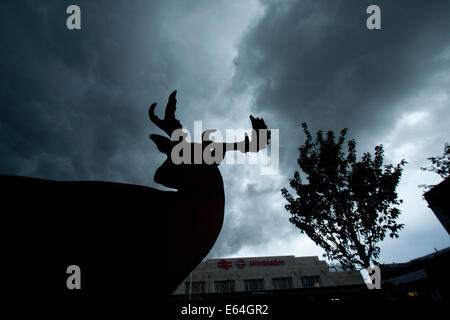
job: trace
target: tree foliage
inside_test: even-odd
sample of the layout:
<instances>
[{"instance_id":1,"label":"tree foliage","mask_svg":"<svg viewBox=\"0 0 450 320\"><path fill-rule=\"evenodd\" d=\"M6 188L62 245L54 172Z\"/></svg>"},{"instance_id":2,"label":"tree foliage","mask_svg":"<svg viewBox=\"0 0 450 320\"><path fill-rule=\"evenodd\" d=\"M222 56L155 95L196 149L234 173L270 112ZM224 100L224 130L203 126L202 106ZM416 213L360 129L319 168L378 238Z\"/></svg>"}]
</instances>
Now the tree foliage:
<instances>
[{"instance_id":1,"label":"tree foliage","mask_svg":"<svg viewBox=\"0 0 450 320\"><path fill-rule=\"evenodd\" d=\"M380 248L376 245L387 236L398 238L398 231L405 226L396 222L401 212L396 206L403 202L397 197L396 188L400 180L405 161L403 160L397 165L383 165L384 155L383 145L376 146L374 155L364 153L360 161L357 161L355 140L348 140L346 155L343 151L347 129L343 129L338 137L330 130L325 134L319 130L314 140L305 122L302 126L307 140L298 148L299 154L297 162L308 182L304 182L300 172L296 169L289 185L297 195L292 195L285 186L281 191L288 203L285 207L291 214L289 221L310 237L314 242L325 250L327 259L338 261L345 269L354 269L358 266L366 268L380 256Z\"/></svg>"},{"instance_id":2,"label":"tree foliage","mask_svg":"<svg viewBox=\"0 0 450 320\"><path fill-rule=\"evenodd\" d=\"M445 179L450 176L450 146L447 142L444 145L444 151L443 155L434 157L426 158L431 161L431 165L428 167L421 167L420 169L424 171L428 171L437 173L441 178ZM419 185L419 187L422 187L427 190L434 186L435 185L426 185L422 184L424 185Z\"/></svg>"}]
</instances>

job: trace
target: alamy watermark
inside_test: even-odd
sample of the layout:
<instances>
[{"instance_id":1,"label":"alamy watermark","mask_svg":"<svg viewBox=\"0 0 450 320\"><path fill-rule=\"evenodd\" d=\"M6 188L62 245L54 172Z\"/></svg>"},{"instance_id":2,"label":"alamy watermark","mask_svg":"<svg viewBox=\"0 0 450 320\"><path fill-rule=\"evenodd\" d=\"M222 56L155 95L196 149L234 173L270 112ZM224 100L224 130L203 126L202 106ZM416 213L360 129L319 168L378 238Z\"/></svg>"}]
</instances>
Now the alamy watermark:
<instances>
[{"instance_id":1,"label":"alamy watermark","mask_svg":"<svg viewBox=\"0 0 450 320\"><path fill-rule=\"evenodd\" d=\"M193 142L188 141L191 135L186 129L176 129L171 136L171 140L177 144L172 148L170 158L173 163L177 165L182 164L219 164L223 162L228 165L241 164L255 164L260 165L261 175L277 174L279 167L279 129L251 129L251 138L248 137L246 129L226 129L224 134L219 130L214 129L202 130L202 121L194 121L194 129ZM225 157L227 151L241 151L239 152L234 152ZM233 142L244 137L246 138L238 142ZM268 143L268 138L270 134L270 143ZM233 141L231 142L217 142L219 141ZM201 143L194 142L201 140Z\"/></svg>"},{"instance_id":2,"label":"alamy watermark","mask_svg":"<svg viewBox=\"0 0 450 320\"><path fill-rule=\"evenodd\" d=\"M81 10L78 5L72 4L67 7L66 12L70 16L67 17L66 22L67 29L72 30L81 30ZM366 14L371 14L367 17L366 24L367 29L372 30L381 30L381 8L377 5L369 5L366 10Z\"/></svg>"},{"instance_id":3,"label":"alamy watermark","mask_svg":"<svg viewBox=\"0 0 450 320\"><path fill-rule=\"evenodd\" d=\"M370 282L366 283L368 289L381 289L381 272L379 266L373 265L371 266L369 266L366 270L369 276L370 280Z\"/></svg>"},{"instance_id":4,"label":"alamy watermark","mask_svg":"<svg viewBox=\"0 0 450 320\"><path fill-rule=\"evenodd\" d=\"M66 272L69 276L66 281L66 285L69 290L72 290L77 289L77 290L81 289L81 270L79 266L77 265L70 265L69 267L68 265Z\"/></svg>"}]
</instances>

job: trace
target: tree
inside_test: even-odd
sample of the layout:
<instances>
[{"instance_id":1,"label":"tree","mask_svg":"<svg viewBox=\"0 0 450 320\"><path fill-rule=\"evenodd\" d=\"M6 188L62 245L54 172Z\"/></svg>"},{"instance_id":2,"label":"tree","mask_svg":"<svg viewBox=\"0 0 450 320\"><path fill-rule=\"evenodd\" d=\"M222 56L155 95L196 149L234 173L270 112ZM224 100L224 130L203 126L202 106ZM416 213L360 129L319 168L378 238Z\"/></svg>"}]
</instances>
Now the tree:
<instances>
[{"instance_id":1,"label":"tree","mask_svg":"<svg viewBox=\"0 0 450 320\"><path fill-rule=\"evenodd\" d=\"M301 124L307 139L298 149L299 155L297 162L309 182L304 183L299 171L295 170L289 186L297 193L295 198L285 187L280 191L288 203L285 207L291 214L289 221L306 234L319 246L325 250L324 257L337 261L346 269L354 270L357 266L367 268L380 256L380 249L377 245L388 233L391 238L398 238L398 232L405 226L396 222L401 212L396 206L403 202L397 197L396 188L400 180L405 160L396 165L383 165L384 155L383 145L376 146L374 157L369 153L364 153L360 161L357 161L355 140L348 140L346 156L343 150L347 129L342 130L337 140L333 131L327 131L325 138L322 131L318 131L314 141L306 123Z\"/></svg>"},{"instance_id":2,"label":"tree","mask_svg":"<svg viewBox=\"0 0 450 320\"><path fill-rule=\"evenodd\" d=\"M450 146L447 142L444 145L444 152L442 156L426 158L431 161L431 165L428 167L421 167L420 169L424 171L428 171L437 173L441 178L445 179L450 176ZM435 186L433 185L427 185L423 184L418 186L427 190Z\"/></svg>"}]
</instances>

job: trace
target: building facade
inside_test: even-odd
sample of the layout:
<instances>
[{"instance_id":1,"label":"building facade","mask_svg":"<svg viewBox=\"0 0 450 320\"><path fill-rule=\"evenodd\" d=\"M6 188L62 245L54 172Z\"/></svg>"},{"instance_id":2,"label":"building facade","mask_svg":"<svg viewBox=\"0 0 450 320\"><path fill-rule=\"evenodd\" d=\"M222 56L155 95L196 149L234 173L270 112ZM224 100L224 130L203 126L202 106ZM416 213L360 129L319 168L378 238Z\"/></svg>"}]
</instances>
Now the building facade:
<instances>
[{"instance_id":1,"label":"building facade","mask_svg":"<svg viewBox=\"0 0 450 320\"><path fill-rule=\"evenodd\" d=\"M448 272L450 265L450 247L435 252L422 257L417 258L405 263L387 264L380 265L382 282L381 287L385 289L387 299L394 300L414 299L418 300L447 301L450 299L450 288L449 290L450 277Z\"/></svg>"},{"instance_id":2,"label":"building facade","mask_svg":"<svg viewBox=\"0 0 450 320\"><path fill-rule=\"evenodd\" d=\"M236 292L295 289L306 288L357 285L365 284L359 271L331 271L326 262L319 259L315 256L309 257L297 257L291 256L254 257L223 259L209 259L199 264L175 291L173 295L220 293L231 293Z\"/></svg>"},{"instance_id":3,"label":"building facade","mask_svg":"<svg viewBox=\"0 0 450 320\"><path fill-rule=\"evenodd\" d=\"M450 203L449 199L450 189L450 176L443 181L429 190L429 191L423 194L429 206L448 233L450 234Z\"/></svg>"}]
</instances>

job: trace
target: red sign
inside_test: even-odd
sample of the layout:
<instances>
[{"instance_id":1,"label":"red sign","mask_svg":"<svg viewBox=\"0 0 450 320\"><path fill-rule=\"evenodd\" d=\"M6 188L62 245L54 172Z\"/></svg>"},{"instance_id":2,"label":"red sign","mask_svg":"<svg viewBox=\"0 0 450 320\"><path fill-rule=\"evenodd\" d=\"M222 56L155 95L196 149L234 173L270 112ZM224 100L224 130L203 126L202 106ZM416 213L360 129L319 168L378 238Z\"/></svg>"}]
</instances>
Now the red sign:
<instances>
[{"instance_id":1,"label":"red sign","mask_svg":"<svg viewBox=\"0 0 450 320\"><path fill-rule=\"evenodd\" d=\"M232 268L232 261L222 259L222 260L219 261L217 265L218 268L222 268L226 270L229 270L227 269Z\"/></svg>"},{"instance_id":2,"label":"red sign","mask_svg":"<svg viewBox=\"0 0 450 320\"><path fill-rule=\"evenodd\" d=\"M249 265L252 266L276 266L285 265L285 260L281 260L276 259L272 260L250 260ZM218 261L217 266L219 268L221 268L227 270L232 268L233 266L233 262L229 260L221 259L223 260ZM239 259L239 260L235 262L236 267L239 269L243 269L247 264L243 259Z\"/></svg>"},{"instance_id":3,"label":"red sign","mask_svg":"<svg viewBox=\"0 0 450 320\"><path fill-rule=\"evenodd\" d=\"M234 264L240 269L241 269L245 267L246 263L243 259L241 259L239 260Z\"/></svg>"}]
</instances>

